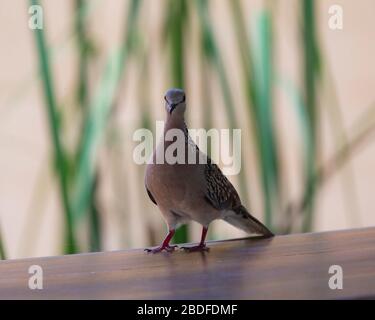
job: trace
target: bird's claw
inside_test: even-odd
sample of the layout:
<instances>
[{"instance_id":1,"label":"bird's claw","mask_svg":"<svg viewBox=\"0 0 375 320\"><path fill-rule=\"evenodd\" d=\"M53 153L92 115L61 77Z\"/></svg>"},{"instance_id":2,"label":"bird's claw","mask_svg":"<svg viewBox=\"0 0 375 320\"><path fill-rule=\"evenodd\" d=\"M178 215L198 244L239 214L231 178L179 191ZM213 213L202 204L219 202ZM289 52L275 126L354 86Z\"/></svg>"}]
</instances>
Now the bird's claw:
<instances>
[{"instance_id":1,"label":"bird's claw","mask_svg":"<svg viewBox=\"0 0 375 320\"><path fill-rule=\"evenodd\" d=\"M185 250L183 251L192 252L202 252L209 251L209 247L208 247L204 244L198 244L200 245L189 247L181 247L181 249Z\"/></svg>"},{"instance_id":2,"label":"bird's claw","mask_svg":"<svg viewBox=\"0 0 375 320\"><path fill-rule=\"evenodd\" d=\"M164 250L171 253L172 252L179 246L175 245L170 245L166 246L161 246L151 249L150 247L143 250L149 253L153 253L153 254L161 252Z\"/></svg>"}]
</instances>

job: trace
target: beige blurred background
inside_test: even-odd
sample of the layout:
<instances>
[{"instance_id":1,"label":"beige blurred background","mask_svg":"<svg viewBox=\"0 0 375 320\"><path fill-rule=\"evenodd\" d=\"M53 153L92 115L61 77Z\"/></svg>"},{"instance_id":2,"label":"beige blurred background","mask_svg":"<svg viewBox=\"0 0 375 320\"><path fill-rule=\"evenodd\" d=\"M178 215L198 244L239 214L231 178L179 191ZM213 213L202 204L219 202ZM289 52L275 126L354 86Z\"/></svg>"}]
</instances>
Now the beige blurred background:
<instances>
[{"instance_id":1,"label":"beige blurred background","mask_svg":"<svg viewBox=\"0 0 375 320\"><path fill-rule=\"evenodd\" d=\"M37 57L32 31L28 27L28 2L19 0L2 0L0 14L0 41L1 45L0 74L0 226L8 258L54 255L61 254L63 217L60 207L56 180L52 168L51 145L40 81L38 79ZM103 227L103 250L150 246L150 239L161 240L166 229L159 213L149 200L143 188L143 179L132 159L132 151L135 145L132 139L133 131L140 127L139 109L139 71L135 63L130 62L118 102L119 108L115 121L121 130L117 132L116 148L109 151L105 143L100 146L99 165L101 171L100 204ZM374 20L375 4L374 0L317 0L317 27L325 67L330 70L345 128L350 132L354 123L375 100L375 24ZM340 170L318 191L313 230L320 231L371 226L375 225L374 183L375 179L375 143L370 139L354 154L351 162ZM43 2L45 30L49 45L53 48L52 61L57 98L68 107L75 81L77 60L71 28L74 8L71 1L49 0ZM168 86L167 74L168 60L161 53L161 35L164 1L147 0L141 14L141 23L147 34L145 45L149 51L150 77L150 98L154 120L163 120L163 95ZM280 0L273 3L275 25L276 72L296 81L300 78L298 37L300 33L300 23L296 9L299 0ZM110 50L119 44L125 0L94 1L89 17L90 32L95 41L98 57L90 71L94 79L90 86L95 91L96 77L102 70L104 61ZM294 151L301 143L297 122L289 101L281 90L275 90L275 107L278 138L283 141L282 163L285 191L293 199L300 195L301 184L298 177L299 160ZM226 0L215 0L210 4L215 31L231 74L231 85L238 110L244 110L245 102L240 93L240 67L237 59L232 57L233 30L230 26ZM197 97L201 89L197 76L199 65L198 56L187 56L187 91L189 102L189 126L194 128L203 126L202 105ZM251 206L255 216L262 219L263 205L253 145L244 133L242 143L251 189ZM321 160L329 159L337 148L329 121L327 104L334 95L322 92L327 95L320 106ZM331 30L328 26L328 8L335 3L344 8L344 30ZM222 239L244 235L223 222L215 222L213 229ZM214 94L217 123L225 127L222 97ZM264 1L242 1L248 16L261 9ZM199 239L200 228L194 224L190 230L192 239ZM240 117L240 127L252 127L247 117ZM71 140L79 133L71 118L71 136ZM190 45L194 46L196 24L192 24ZM87 231L83 225L80 232L83 239ZM150 238L150 226L155 226ZM237 185L236 177L229 177ZM355 179L347 180L348 174ZM221 90L216 84L214 90ZM114 172L113 166L120 170Z\"/></svg>"}]
</instances>

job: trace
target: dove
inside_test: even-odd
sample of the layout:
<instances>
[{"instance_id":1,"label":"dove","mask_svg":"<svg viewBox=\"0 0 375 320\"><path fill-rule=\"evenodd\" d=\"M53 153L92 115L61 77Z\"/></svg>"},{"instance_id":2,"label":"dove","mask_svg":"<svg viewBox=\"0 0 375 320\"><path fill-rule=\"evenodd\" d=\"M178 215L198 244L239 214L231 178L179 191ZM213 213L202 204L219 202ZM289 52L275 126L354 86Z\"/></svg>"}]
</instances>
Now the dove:
<instances>
[{"instance_id":1,"label":"dove","mask_svg":"<svg viewBox=\"0 0 375 320\"><path fill-rule=\"evenodd\" d=\"M166 113L166 120L162 137L146 167L145 176L145 188L150 199L159 209L168 227L168 233L161 245L155 248L145 249L147 252L156 253L163 251L172 252L179 246L169 244L178 227L190 221L195 221L202 225L202 232L201 239L198 245L181 248L190 252L208 250L205 241L209 225L212 221L220 219L250 234L258 234L271 238L274 234L264 225L249 213L247 209L243 206L237 191L220 169L208 156L203 153L190 137L185 121L186 99L185 92L181 89L172 88L168 90L164 96ZM168 149L176 140L168 138L168 132L180 132L182 136L182 148L176 147L176 151L181 153L180 161L173 163L166 161L158 161L163 156L167 157ZM197 161L189 162L189 151Z\"/></svg>"}]
</instances>

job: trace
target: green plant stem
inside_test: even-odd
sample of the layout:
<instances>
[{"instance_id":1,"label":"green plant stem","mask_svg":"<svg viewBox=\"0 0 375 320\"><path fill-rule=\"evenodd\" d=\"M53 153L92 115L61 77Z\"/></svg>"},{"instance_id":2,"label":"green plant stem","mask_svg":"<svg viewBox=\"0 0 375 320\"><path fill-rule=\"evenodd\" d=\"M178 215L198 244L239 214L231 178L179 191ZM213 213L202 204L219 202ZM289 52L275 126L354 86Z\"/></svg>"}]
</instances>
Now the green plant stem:
<instances>
[{"instance_id":1,"label":"green plant stem","mask_svg":"<svg viewBox=\"0 0 375 320\"><path fill-rule=\"evenodd\" d=\"M169 0L168 5L167 17L164 29L165 36L168 41L170 52L172 83L172 87L185 88L185 63L184 58L186 33L188 29L188 5L189 1L183 0Z\"/></svg>"},{"instance_id":2,"label":"green plant stem","mask_svg":"<svg viewBox=\"0 0 375 320\"><path fill-rule=\"evenodd\" d=\"M77 249L74 233L72 219L72 211L69 199L68 188L68 181L66 163L66 159L60 137L58 112L56 102L49 63L49 58L45 41L43 29L37 29L32 31L34 32L37 48L42 82L44 91L45 103L47 109L48 119L54 151L54 155L59 181L61 200L64 208L66 223L66 242L65 253L75 253ZM40 1L34 0L30 0L31 5L38 5Z\"/></svg>"},{"instance_id":3,"label":"green plant stem","mask_svg":"<svg viewBox=\"0 0 375 320\"><path fill-rule=\"evenodd\" d=\"M73 203L74 213L75 211L77 220L84 215L90 207L91 192L93 191L93 187L96 163L95 159L96 153L102 133L106 126L117 92L120 83L125 70L125 63L129 54L133 48L135 37L137 19L141 0L132 0L129 4L122 45L119 49L114 51L109 57L94 97L92 101L92 106L89 108L83 124L82 134L77 153L77 172L74 185L74 193L75 197Z\"/></svg>"},{"instance_id":4,"label":"green plant stem","mask_svg":"<svg viewBox=\"0 0 375 320\"><path fill-rule=\"evenodd\" d=\"M88 73L90 53L89 48L89 40L86 25L86 14L87 2L84 0L76 0L75 2L77 14L76 17L75 25L77 37L77 48L79 57L78 72L77 97L83 119L87 118L89 100L88 79ZM101 251L101 230L99 220L100 222L100 213L97 206L98 175L98 169L95 168L94 176L94 181L91 192L90 199L88 206L89 216L89 223L90 251Z\"/></svg>"},{"instance_id":5,"label":"green plant stem","mask_svg":"<svg viewBox=\"0 0 375 320\"><path fill-rule=\"evenodd\" d=\"M101 243L101 223L100 216L97 203L98 184L99 176L98 171L96 171L94 179L93 188L91 195L89 212L90 234L90 251L101 251L102 247Z\"/></svg>"},{"instance_id":6,"label":"green plant stem","mask_svg":"<svg viewBox=\"0 0 375 320\"><path fill-rule=\"evenodd\" d=\"M4 260L8 259L6 257L5 247L4 246L3 239L1 231L1 229L0 230L0 260ZM0 226L1 227L1 224Z\"/></svg>"},{"instance_id":7,"label":"green plant stem","mask_svg":"<svg viewBox=\"0 0 375 320\"><path fill-rule=\"evenodd\" d=\"M77 37L76 39L79 56L78 70L78 81L77 96L79 104L85 113L86 109L87 111L89 94L88 91L88 65L89 59L88 40L86 26L86 19L85 8L87 4L85 0L76 0L75 2L77 14L76 17L75 26Z\"/></svg>"},{"instance_id":8,"label":"green plant stem","mask_svg":"<svg viewBox=\"0 0 375 320\"><path fill-rule=\"evenodd\" d=\"M274 130L273 115L273 87L274 83L273 50L273 42L272 17L270 11L266 10L261 12L256 20L251 49L247 55L250 57L250 64L246 78L248 82L248 95L251 112L250 116L253 121L261 171L261 175L264 198L265 222L268 227L273 229L273 215L277 212L280 195L279 167L279 161L276 147L277 143ZM247 61L243 61L246 68Z\"/></svg>"},{"instance_id":9,"label":"green plant stem","mask_svg":"<svg viewBox=\"0 0 375 320\"><path fill-rule=\"evenodd\" d=\"M319 54L316 41L315 20L315 6L313 0L303 0L301 3L301 7L303 23L302 34L304 65L305 102L310 123L311 135L312 138L305 170L305 178L306 182L305 184L306 214L303 221L302 231L306 232L312 230L312 222L314 206L314 197L316 189L316 184L315 175L317 156L317 116L316 93L316 89L317 77L320 72Z\"/></svg>"}]
</instances>

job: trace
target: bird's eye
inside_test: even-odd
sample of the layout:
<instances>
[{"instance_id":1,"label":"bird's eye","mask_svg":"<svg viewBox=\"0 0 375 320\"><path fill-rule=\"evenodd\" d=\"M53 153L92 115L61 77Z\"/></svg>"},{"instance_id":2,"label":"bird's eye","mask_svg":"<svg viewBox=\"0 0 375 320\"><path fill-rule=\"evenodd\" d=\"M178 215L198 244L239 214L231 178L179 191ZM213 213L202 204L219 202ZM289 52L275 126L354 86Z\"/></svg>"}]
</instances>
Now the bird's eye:
<instances>
[{"instance_id":1,"label":"bird's eye","mask_svg":"<svg viewBox=\"0 0 375 320\"><path fill-rule=\"evenodd\" d=\"M167 102L168 102L166 96L164 96L164 100Z\"/></svg>"},{"instance_id":2,"label":"bird's eye","mask_svg":"<svg viewBox=\"0 0 375 320\"><path fill-rule=\"evenodd\" d=\"M185 102L186 98L186 96L184 95L181 102Z\"/></svg>"}]
</instances>

